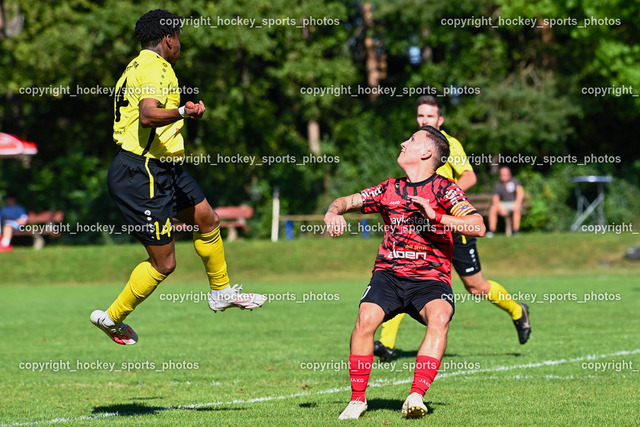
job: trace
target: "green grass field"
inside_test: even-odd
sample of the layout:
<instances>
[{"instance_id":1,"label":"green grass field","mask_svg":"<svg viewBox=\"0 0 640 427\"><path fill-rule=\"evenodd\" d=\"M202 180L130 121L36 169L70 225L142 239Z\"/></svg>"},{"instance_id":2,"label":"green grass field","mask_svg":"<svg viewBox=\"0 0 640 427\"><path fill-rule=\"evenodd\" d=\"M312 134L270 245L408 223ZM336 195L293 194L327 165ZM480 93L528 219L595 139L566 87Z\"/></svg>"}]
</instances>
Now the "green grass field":
<instances>
[{"instance_id":1,"label":"green grass field","mask_svg":"<svg viewBox=\"0 0 640 427\"><path fill-rule=\"evenodd\" d=\"M350 398L349 381L344 362L348 356L348 339L356 317L358 301L368 281L378 239L301 239L290 242L239 241L225 245L232 279L247 289L279 298L252 312L235 310L214 314L198 297L207 290L203 269L189 243L178 244L178 269L127 319L141 337L137 346L118 347L88 321L92 309L106 308L123 286L131 269L145 256L140 245L89 247L49 247L39 253L26 248L0 255L0 331L2 335L0 406L1 425L63 424L76 425L343 425L336 419ZM534 234L513 238L482 239L479 246L485 276L498 281L531 307L532 335L528 344L519 346L511 318L487 302L459 300L451 326L444 365L425 398L430 414L421 421L402 420L400 410L414 376L409 366L424 335L424 327L408 317L401 325L394 364L374 366L367 395L370 409L358 423L369 425L403 425L409 423L445 425L637 425L640 414L640 264L623 260L624 250L639 243L635 235ZM465 298L461 282L455 276L454 290ZM183 302L167 301L174 296Z\"/></svg>"}]
</instances>

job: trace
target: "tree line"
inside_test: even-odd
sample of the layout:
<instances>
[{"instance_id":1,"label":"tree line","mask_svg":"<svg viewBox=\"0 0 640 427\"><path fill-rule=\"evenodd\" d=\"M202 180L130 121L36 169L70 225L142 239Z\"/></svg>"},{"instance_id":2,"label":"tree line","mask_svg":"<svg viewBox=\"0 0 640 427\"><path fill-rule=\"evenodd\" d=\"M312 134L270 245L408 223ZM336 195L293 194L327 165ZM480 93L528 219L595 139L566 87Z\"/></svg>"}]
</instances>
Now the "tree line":
<instances>
[{"instance_id":1,"label":"tree line","mask_svg":"<svg viewBox=\"0 0 640 427\"><path fill-rule=\"evenodd\" d=\"M620 0L569 2L553 0L539 4L518 0L466 0L459 2L434 0L420 8L408 0L295 2L291 0L195 1L166 8L185 18L181 33L182 55L175 67L184 100L202 100L208 108L202 121L188 121L183 130L188 154L200 160L186 165L216 206L249 204L257 208L253 235L265 238L269 232L272 192L278 186L283 214L321 213L333 197L366 188L400 172L395 163L400 143L415 130L415 99L421 94L436 94L445 106L445 131L461 140L480 180L475 191L489 191L495 177L495 159L506 159L532 197L533 210L523 226L530 229L566 229L574 202L569 177L593 173L614 175L616 188L606 204L610 218L629 221L636 215L640 174L637 138L640 125L640 87L632 87L640 78L639 4ZM157 5L147 1L137 3L72 0L61 2L3 0L0 4L0 84L3 100L0 109L0 130L38 143L39 151L28 168L13 160L0 160L0 192L19 192L23 204L32 210L63 209L69 221L120 223L106 190L106 171L116 148L112 140L113 88L123 69L140 49L132 33L137 18ZM77 237L76 241L109 241L113 236L93 235Z\"/></svg>"}]
</instances>

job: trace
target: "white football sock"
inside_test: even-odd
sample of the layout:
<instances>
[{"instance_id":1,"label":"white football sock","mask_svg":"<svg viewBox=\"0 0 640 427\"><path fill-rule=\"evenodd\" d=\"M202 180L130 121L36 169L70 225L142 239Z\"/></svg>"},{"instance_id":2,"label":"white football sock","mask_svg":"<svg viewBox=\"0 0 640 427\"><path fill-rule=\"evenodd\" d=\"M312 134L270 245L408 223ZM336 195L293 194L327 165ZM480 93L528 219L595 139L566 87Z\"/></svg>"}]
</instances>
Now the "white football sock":
<instances>
[{"instance_id":1,"label":"white football sock","mask_svg":"<svg viewBox=\"0 0 640 427\"><path fill-rule=\"evenodd\" d=\"M211 292L214 297L217 297L229 293L232 289L230 285L227 286L227 287L220 289L211 289Z\"/></svg>"},{"instance_id":2,"label":"white football sock","mask_svg":"<svg viewBox=\"0 0 640 427\"><path fill-rule=\"evenodd\" d=\"M111 319L107 313L105 313L105 316L103 322L102 322L104 326L108 327L112 327L115 326L115 322L112 320Z\"/></svg>"}]
</instances>

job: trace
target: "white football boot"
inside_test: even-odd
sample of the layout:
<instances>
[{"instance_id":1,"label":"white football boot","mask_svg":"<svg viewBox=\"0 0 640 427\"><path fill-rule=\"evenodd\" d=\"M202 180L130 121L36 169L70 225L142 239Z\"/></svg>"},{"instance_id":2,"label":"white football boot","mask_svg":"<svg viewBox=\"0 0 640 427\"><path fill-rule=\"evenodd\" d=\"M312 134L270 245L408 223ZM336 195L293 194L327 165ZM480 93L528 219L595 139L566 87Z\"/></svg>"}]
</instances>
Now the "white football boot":
<instances>
[{"instance_id":1,"label":"white football boot","mask_svg":"<svg viewBox=\"0 0 640 427\"><path fill-rule=\"evenodd\" d=\"M104 321L107 316L107 312L100 310L96 310L91 313L90 319L92 323L104 332L116 343L122 345L133 345L138 341L138 337L134 330L129 325L122 323L111 326L105 326Z\"/></svg>"},{"instance_id":2,"label":"white football boot","mask_svg":"<svg viewBox=\"0 0 640 427\"><path fill-rule=\"evenodd\" d=\"M364 402L359 399L357 399L349 402L349 403L343 412L339 415L339 420L357 419L364 414L367 409L367 405L366 398Z\"/></svg>"},{"instance_id":3,"label":"white football boot","mask_svg":"<svg viewBox=\"0 0 640 427\"><path fill-rule=\"evenodd\" d=\"M215 312L220 311L224 311L228 308L237 307L243 309L247 309L252 310L261 306L266 302L267 298L265 295L252 293L241 293L242 285L237 284L222 290L223 292L211 290L209 297L209 307Z\"/></svg>"},{"instance_id":4,"label":"white football boot","mask_svg":"<svg viewBox=\"0 0 640 427\"><path fill-rule=\"evenodd\" d=\"M406 415L407 418L411 419L424 417L427 414L428 410L423 401L423 397L419 393L413 392L408 396L403 405L402 410L402 415Z\"/></svg>"}]
</instances>

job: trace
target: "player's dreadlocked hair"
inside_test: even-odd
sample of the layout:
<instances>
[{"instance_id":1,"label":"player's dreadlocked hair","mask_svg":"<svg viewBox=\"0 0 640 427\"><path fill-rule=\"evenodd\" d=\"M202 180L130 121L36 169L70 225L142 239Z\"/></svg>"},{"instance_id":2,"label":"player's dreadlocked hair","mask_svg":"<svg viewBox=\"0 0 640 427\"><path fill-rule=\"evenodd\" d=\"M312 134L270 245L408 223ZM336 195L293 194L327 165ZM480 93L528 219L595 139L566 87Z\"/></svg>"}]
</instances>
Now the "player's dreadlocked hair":
<instances>
[{"instance_id":1,"label":"player's dreadlocked hair","mask_svg":"<svg viewBox=\"0 0 640 427\"><path fill-rule=\"evenodd\" d=\"M179 35L182 22L182 17L173 14L165 10L159 9L155 9L146 13L136 22L135 31L135 36L140 42L143 49L157 46L166 35Z\"/></svg>"},{"instance_id":2,"label":"player's dreadlocked hair","mask_svg":"<svg viewBox=\"0 0 640 427\"><path fill-rule=\"evenodd\" d=\"M435 155L434 164L434 168L437 169L441 166L445 164L450 154L449 142L445 136L441 132L435 128L431 126L424 126L419 129L419 131L425 131L427 134L427 139L432 141L437 152L437 155Z\"/></svg>"}]
</instances>

